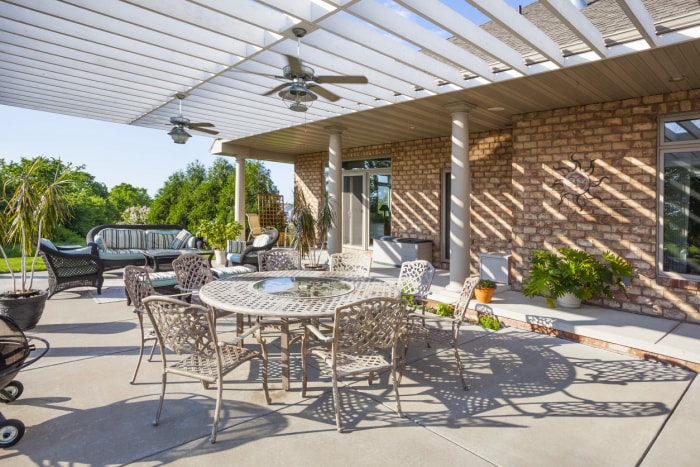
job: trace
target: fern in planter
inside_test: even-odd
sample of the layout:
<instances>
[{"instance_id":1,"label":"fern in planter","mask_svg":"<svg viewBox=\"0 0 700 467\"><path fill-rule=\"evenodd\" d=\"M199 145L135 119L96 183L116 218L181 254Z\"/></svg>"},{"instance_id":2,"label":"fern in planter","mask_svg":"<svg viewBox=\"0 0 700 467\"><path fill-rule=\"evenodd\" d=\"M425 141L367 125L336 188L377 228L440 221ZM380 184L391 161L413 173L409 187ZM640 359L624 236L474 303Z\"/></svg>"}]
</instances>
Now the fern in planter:
<instances>
[{"instance_id":1,"label":"fern in planter","mask_svg":"<svg viewBox=\"0 0 700 467\"><path fill-rule=\"evenodd\" d=\"M588 300L595 297L611 298L615 288L626 294L624 280L632 275L632 266L622 258L606 251L599 257L593 256L585 251L567 248L560 248L558 254L544 250L536 250L532 252L532 266L529 273L529 278L523 282L523 294L528 297L543 296L550 307L555 307L555 299L561 297L566 293L571 293L581 300Z\"/></svg>"}]
</instances>

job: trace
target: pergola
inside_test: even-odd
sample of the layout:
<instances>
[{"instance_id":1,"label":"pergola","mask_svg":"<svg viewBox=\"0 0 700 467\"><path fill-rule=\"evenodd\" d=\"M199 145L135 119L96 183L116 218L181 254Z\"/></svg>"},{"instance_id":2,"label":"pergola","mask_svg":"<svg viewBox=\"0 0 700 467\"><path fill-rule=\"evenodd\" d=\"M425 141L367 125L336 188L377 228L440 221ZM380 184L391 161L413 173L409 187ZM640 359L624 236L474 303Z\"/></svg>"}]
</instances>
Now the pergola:
<instances>
[{"instance_id":1,"label":"pergola","mask_svg":"<svg viewBox=\"0 0 700 467\"><path fill-rule=\"evenodd\" d=\"M1 104L152 128L163 132L164 144L171 144L166 134L170 117L179 113L180 102L185 116L193 121L213 123L218 134L211 152L235 156L241 165L246 157L294 163L297 154L330 151L330 195L339 198L342 148L452 135L463 146L453 154L453 173L468 170L466 140L468 133L507 128L515 114L700 88L700 6L696 0L541 0L518 8L503 0L168 0L44 1L8 0L0 2L0 71L2 75ZM367 84L328 83L321 86L339 99L327 100L322 92L306 112L292 112L273 89L279 87L288 56L299 58L319 76L360 75L368 78ZM452 204L464 207L469 188L455 184ZM451 265L460 284L464 266ZM292 30L301 27L307 32L300 40ZM338 249L338 235L328 241L331 249ZM243 219L241 202L236 214ZM450 245L464 252L465 245Z\"/></svg>"}]
</instances>

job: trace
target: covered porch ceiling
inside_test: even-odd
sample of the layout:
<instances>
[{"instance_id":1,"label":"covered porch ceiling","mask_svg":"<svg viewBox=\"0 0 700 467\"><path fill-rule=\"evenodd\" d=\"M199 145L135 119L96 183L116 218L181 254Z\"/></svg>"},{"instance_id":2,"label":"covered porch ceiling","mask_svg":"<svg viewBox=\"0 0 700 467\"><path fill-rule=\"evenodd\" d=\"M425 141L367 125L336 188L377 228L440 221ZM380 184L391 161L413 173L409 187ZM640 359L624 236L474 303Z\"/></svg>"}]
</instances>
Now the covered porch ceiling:
<instances>
[{"instance_id":1,"label":"covered porch ceiling","mask_svg":"<svg viewBox=\"0 0 700 467\"><path fill-rule=\"evenodd\" d=\"M179 113L177 94L184 94L182 114L194 122L212 122L219 134L211 151L293 163L295 155L328 150L328 126L343 126L343 147L355 147L450 135L451 119L445 104L463 100L475 106L470 113L470 132L507 128L514 114L700 88L700 3L696 0L543 0L517 8L503 0L162 0L83 0L45 1L7 0L0 2L0 104L162 130L163 144L169 144L170 117ZM368 84L320 83L322 89L340 97L333 102L320 95L306 113L289 110L276 92L264 95L288 81L280 77L289 57L298 57L319 76L358 75L367 76ZM306 35L299 40L291 30L304 27Z\"/></svg>"}]
</instances>

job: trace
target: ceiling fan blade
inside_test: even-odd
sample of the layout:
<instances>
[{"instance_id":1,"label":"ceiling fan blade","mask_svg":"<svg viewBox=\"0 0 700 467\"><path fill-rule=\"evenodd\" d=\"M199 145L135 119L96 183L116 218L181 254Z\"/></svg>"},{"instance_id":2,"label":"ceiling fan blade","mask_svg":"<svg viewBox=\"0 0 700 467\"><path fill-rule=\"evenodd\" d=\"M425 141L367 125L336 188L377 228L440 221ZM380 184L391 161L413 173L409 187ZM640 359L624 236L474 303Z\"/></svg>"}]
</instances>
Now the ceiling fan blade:
<instances>
[{"instance_id":1,"label":"ceiling fan blade","mask_svg":"<svg viewBox=\"0 0 700 467\"><path fill-rule=\"evenodd\" d=\"M206 122L198 122L196 123L192 123L188 124L192 127L196 127L194 126L201 127L212 127L216 126L212 123Z\"/></svg>"},{"instance_id":2,"label":"ceiling fan blade","mask_svg":"<svg viewBox=\"0 0 700 467\"><path fill-rule=\"evenodd\" d=\"M220 132L216 131L198 127L193 127L191 126L188 128L194 131L197 131L213 135L216 135Z\"/></svg>"},{"instance_id":3,"label":"ceiling fan blade","mask_svg":"<svg viewBox=\"0 0 700 467\"><path fill-rule=\"evenodd\" d=\"M338 83L361 84L368 84L368 79L364 76L340 75L328 75L326 76L316 76L314 79L315 82L322 83Z\"/></svg>"},{"instance_id":4,"label":"ceiling fan blade","mask_svg":"<svg viewBox=\"0 0 700 467\"><path fill-rule=\"evenodd\" d=\"M270 90L263 94L262 95L266 96L274 94L288 87L289 87L289 83L284 83Z\"/></svg>"},{"instance_id":5,"label":"ceiling fan blade","mask_svg":"<svg viewBox=\"0 0 700 467\"><path fill-rule=\"evenodd\" d=\"M313 86L312 88L312 92L316 92L319 95L330 101L334 102L340 99L340 96L337 95L320 86Z\"/></svg>"},{"instance_id":6,"label":"ceiling fan blade","mask_svg":"<svg viewBox=\"0 0 700 467\"><path fill-rule=\"evenodd\" d=\"M292 74L299 75L303 75L304 73L300 59L291 55L286 55Z\"/></svg>"}]
</instances>

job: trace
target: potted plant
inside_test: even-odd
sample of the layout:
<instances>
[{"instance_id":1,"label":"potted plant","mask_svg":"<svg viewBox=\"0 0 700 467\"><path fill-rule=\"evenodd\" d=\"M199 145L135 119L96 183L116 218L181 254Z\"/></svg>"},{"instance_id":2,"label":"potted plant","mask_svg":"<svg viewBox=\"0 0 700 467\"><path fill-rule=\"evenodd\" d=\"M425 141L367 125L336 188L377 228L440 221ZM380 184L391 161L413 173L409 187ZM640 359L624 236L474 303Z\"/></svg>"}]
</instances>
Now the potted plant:
<instances>
[{"instance_id":1,"label":"potted plant","mask_svg":"<svg viewBox=\"0 0 700 467\"><path fill-rule=\"evenodd\" d=\"M330 204L327 193L324 194L318 209L318 213L316 217L301 190L296 190L295 195L295 201L291 216L291 232L293 237L292 246L300 252L302 258L306 258L308 262L306 266L312 268L321 268L320 261L322 251L326 244L329 231L335 224L335 213Z\"/></svg>"},{"instance_id":2,"label":"potted plant","mask_svg":"<svg viewBox=\"0 0 700 467\"><path fill-rule=\"evenodd\" d=\"M485 279L480 279L475 289L475 294L476 300L480 303L490 303L496 288L496 284L493 280Z\"/></svg>"},{"instance_id":3,"label":"potted plant","mask_svg":"<svg viewBox=\"0 0 700 467\"><path fill-rule=\"evenodd\" d=\"M14 320L21 329L25 330L34 328L42 315L49 291L35 289L33 283L36 263L39 253L39 245L42 237L50 237L55 228L69 217L69 203L66 197L66 188L74 182L75 171L71 165L63 165L60 160L52 161L44 157L38 157L32 160L23 160L21 168L5 178L2 188L1 202L3 214L0 220L0 250L11 274L13 289L0 292L0 313L8 316ZM13 245L18 247L20 252L19 272L13 271L5 251L1 245ZM27 261L31 257L31 265L28 270Z\"/></svg>"},{"instance_id":4,"label":"potted plant","mask_svg":"<svg viewBox=\"0 0 700 467\"><path fill-rule=\"evenodd\" d=\"M599 256L594 256L584 251L567 248L560 248L557 253L544 250L533 250L532 265L529 274L529 278L523 282L523 294L531 298L539 295L545 297L548 305L554 308L556 299L560 305L567 307L575 307L580 306L580 301L597 297L602 298L611 298L615 289L621 291L626 294L624 281L632 275L632 266L626 261L610 252L605 252Z\"/></svg>"},{"instance_id":5,"label":"potted plant","mask_svg":"<svg viewBox=\"0 0 700 467\"><path fill-rule=\"evenodd\" d=\"M227 240L233 240L238 239L243 229L242 225L236 221L228 221L223 218L218 218L211 220L203 220L199 223L197 231L197 236L204 238L209 246L214 250L217 263L222 264L226 264L226 259L225 252L227 244Z\"/></svg>"}]
</instances>

